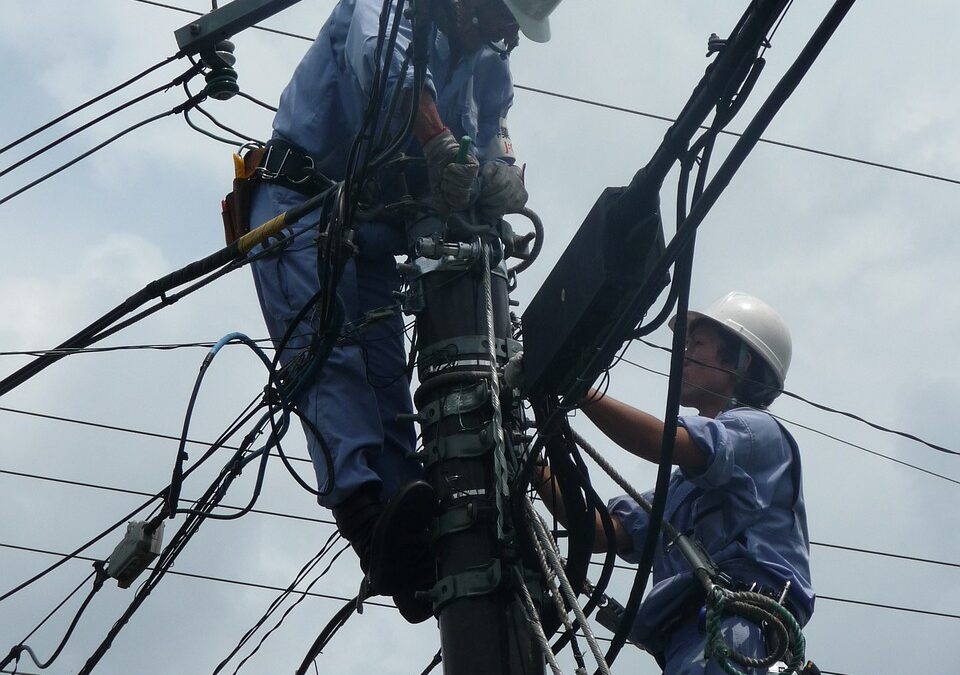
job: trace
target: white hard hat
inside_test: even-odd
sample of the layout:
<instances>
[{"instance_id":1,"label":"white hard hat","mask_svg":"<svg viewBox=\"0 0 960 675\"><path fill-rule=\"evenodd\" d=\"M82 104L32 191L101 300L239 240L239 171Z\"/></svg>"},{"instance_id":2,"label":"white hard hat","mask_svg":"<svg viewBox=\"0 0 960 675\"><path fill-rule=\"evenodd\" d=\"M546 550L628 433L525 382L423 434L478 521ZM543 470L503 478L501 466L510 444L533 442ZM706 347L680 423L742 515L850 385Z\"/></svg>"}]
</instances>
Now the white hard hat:
<instances>
[{"instance_id":1,"label":"white hard hat","mask_svg":"<svg viewBox=\"0 0 960 675\"><path fill-rule=\"evenodd\" d=\"M549 41L551 34L549 21L548 17L562 0L502 0L513 15L525 36L533 41L543 43Z\"/></svg>"},{"instance_id":2,"label":"white hard hat","mask_svg":"<svg viewBox=\"0 0 960 675\"><path fill-rule=\"evenodd\" d=\"M761 357L769 368L776 381L778 388L782 389L791 360L792 350L792 343L788 327L779 314L763 301L746 293L734 291L714 302L702 312L688 311L687 315L688 327L691 322L703 319L709 319L726 331L738 337ZM676 316L668 324L673 328Z\"/></svg>"}]
</instances>

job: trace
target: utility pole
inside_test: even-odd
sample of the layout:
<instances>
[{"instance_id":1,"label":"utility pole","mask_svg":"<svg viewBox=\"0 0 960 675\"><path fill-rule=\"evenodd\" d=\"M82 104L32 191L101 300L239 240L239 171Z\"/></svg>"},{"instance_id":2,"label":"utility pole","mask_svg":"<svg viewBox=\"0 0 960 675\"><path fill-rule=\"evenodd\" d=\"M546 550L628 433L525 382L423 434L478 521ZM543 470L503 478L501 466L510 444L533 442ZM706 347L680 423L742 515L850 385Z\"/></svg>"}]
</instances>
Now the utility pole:
<instances>
[{"instance_id":1,"label":"utility pole","mask_svg":"<svg viewBox=\"0 0 960 675\"><path fill-rule=\"evenodd\" d=\"M431 528L436 548L437 583L428 594L439 618L444 675L501 675L542 672L544 660L517 596L514 571L520 558L516 523L512 522L508 484L519 468L515 451L523 431L520 403L510 390L501 390L499 375L507 360L521 349L512 336L507 279L500 225L476 223L454 213L445 224L433 217L415 223L409 235L416 262L401 267L411 280L404 310L417 315L418 373L421 384L414 396L424 440L421 456L427 478L437 493L441 512ZM533 598L542 597L539 590L531 591ZM511 234L503 237L509 246Z\"/></svg>"}]
</instances>

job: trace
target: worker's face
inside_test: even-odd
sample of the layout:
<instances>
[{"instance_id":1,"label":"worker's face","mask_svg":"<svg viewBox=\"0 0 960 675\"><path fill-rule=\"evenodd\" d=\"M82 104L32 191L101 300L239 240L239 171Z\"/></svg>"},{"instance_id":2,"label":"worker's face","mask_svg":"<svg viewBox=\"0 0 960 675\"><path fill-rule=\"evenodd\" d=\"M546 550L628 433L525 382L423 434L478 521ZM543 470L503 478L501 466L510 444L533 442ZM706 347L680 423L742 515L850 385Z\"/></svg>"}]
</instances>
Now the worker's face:
<instances>
[{"instance_id":1,"label":"worker's face","mask_svg":"<svg viewBox=\"0 0 960 675\"><path fill-rule=\"evenodd\" d=\"M681 405L698 409L703 416L715 417L733 396L736 382L735 376L730 372L737 364L724 361L721 355L724 343L721 330L710 322L696 322L687 337L681 394Z\"/></svg>"},{"instance_id":2,"label":"worker's face","mask_svg":"<svg viewBox=\"0 0 960 675\"><path fill-rule=\"evenodd\" d=\"M465 15L458 27L458 35L462 48L467 52L475 52L488 42L508 41L517 37L518 25L510 10L499 0L464 0Z\"/></svg>"}]
</instances>

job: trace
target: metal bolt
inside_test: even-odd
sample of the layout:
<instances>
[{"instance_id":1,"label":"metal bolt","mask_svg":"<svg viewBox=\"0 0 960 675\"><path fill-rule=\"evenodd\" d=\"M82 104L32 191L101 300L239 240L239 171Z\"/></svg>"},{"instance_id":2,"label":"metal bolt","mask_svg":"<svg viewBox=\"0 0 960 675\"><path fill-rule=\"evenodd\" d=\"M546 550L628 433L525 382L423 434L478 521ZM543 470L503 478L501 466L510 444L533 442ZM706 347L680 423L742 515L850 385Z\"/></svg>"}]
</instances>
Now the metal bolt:
<instances>
[{"instance_id":1,"label":"metal bolt","mask_svg":"<svg viewBox=\"0 0 960 675\"><path fill-rule=\"evenodd\" d=\"M201 26L198 22L194 22L189 25L189 30L191 34L195 35L199 34L201 30Z\"/></svg>"}]
</instances>

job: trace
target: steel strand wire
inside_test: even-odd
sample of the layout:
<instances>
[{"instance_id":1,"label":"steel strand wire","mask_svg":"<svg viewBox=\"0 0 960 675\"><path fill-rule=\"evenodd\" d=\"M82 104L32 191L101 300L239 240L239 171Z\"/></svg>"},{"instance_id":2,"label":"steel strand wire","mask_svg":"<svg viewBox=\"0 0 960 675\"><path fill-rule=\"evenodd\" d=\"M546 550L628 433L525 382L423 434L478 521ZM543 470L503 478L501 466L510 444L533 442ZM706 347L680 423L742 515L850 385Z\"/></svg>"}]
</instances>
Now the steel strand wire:
<instances>
[{"instance_id":1,"label":"steel strand wire","mask_svg":"<svg viewBox=\"0 0 960 675\"><path fill-rule=\"evenodd\" d=\"M568 638L575 659L578 665L577 675L586 675L586 668L576 635L576 628L569 618L569 613L563 602L560 591L553 585L556 576L548 562L540 544L531 527L530 530L531 538L530 540L536 554L545 581L548 586L548 594L556 607L557 613L565 629L564 635ZM559 653L556 645L551 648L554 654Z\"/></svg>"},{"instance_id":2,"label":"steel strand wire","mask_svg":"<svg viewBox=\"0 0 960 675\"><path fill-rule=\"evenodd\" d=\"M537 615L536 607L524 581L523 577L518 568L514 568L517 586L526 618L532 629L537 642L550 668L554 675L564 675L550 646L542 625Z\"/></svg>"},{"instance_id":3,"label":"steel strand wire","mask_svg":"<svg viewBox=\"0 0 960 675\"><path fill-rule=\"evenodd\" d=\"M578 621L597 664L599 672L603 675L610 675L610 670L584 613L577 600L576 594L567 578L553 540L548 531L544 522L533 506L529 498L525 498L524 504L527 516L527 521L533 535L533 543L539 557L543 555L546 562L559 583L561 591Z\"/></svg>"}]
</instances>

